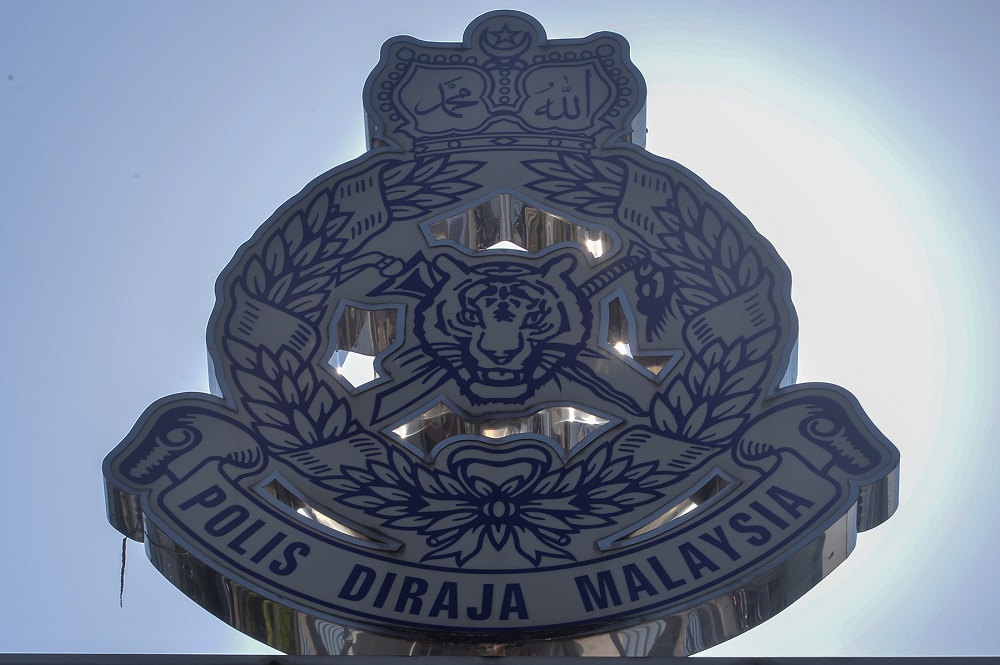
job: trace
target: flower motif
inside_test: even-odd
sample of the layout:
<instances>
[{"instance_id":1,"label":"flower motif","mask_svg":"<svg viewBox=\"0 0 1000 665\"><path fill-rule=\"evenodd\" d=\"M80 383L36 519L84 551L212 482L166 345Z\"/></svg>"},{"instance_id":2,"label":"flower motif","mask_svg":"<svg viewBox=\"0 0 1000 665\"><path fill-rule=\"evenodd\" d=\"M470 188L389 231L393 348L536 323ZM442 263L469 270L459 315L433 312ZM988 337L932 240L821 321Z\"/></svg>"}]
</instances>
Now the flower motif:
<instances>
[{"instance_id":1,"label":"flower motif","mask_svg":"<svg viewBox=\"0 0 1000 665\"><path fill-rule=\"evenodd\" d=\"M345 466L343 475L327 485L339 493L339 500L381 520L382 527L413 531L425 537L428 550L421 561L452 559L461 567L488 546L497 551L513 551L537 567L544 558L576 560L568 548L574 535L586 530L615 524L614 517L664 497L658 490L671 482L673 475L659 471L656 463L634 464L630 458L609 460L611 445L604 445L586 459L565 468L547 445L525 443L502 449L475 444L462 445L449 455L442 469L430 469L410 463L401 452L391 451L388 464L370 460L366 469Z\"/></svg>"}]
</instances>

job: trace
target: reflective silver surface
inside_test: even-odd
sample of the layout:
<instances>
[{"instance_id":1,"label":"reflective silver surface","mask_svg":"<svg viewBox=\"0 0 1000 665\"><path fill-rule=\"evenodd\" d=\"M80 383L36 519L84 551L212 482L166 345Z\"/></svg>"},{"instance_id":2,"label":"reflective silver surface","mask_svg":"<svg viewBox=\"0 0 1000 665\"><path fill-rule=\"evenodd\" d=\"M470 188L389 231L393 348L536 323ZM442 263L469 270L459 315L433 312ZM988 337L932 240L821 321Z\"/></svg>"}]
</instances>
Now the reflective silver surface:
<instances>
[{"instance_id":1,"label":"reflective silver surface","mask_svg":"<svg viewBox=\"0 0 1000 665\"><path fill-rule=\"evenodd\" d=\"M573 637L512 635L507 643L491 634L488 643L477 643L476 635L454 635L455 641L430 641L402 632L388 637L382 627L377 634L363 626L331 622L276 603L211 570L150 523L138 537L145 540L148 558L172 583L212 613L247 634L287 653L382 656L412 655L521 656L685 656L701 651L755 627L786 608L844 561L854 546L856 513L851 511L814 538L810 543L779 566L725 594L705 599L674 614L629 627L593 626L590 633ZM120 507L116 518L125 521L135 516L128 497L119 494L108 504Z\"/></svg>"},{"instance_id":2,"label":"reflective silver surface","mask_svg":"<svg viewBox=\"0 0 1000 665\"><path fill-rule=\"evenodd\" d=\"M796 325L787 267L740 213L689 171L621 141L635 127L645 90L621 39L605 32L582 40L549 40L531 17L505 11L477 18L461 45L391 40L367 88L375 133L388 147L335 169L274 214L220 276L208 339L219 395L179 394L154 402L104 463L109 519L126 536L145 541L152 564L190 597L233 626L284 651L303 654L644 656L693 654L747 630L788 606L848 556L858 531L875 527L897 507L899 455L845 389L823 384L791 386Z\"/></svg>"},{"instance_id":3,"label":"reflective silver surface","mask_svg":"<svg viewBox=\"0 0 1000 665\"><path fill-rule=\"evenodd\" d=\"M610 422L609 420L571 406L557 406L546 408L525 417L510 417L490 419L482 422L467 421L453 411L445 404L439 403L416 418L393 429L391 433L400 440L413 446L424 453L429 453L439 444L452 437L463 435L476 435L494 439L522 434L535 434L553 441L564 450L568 451L585 441Z\"/></svg>"},{"instance_id":4,"label":"reflective silver surface","mask_svg":"<svg viewBox=\"0 0 1000 665\"><path fill-rule=\"evenodd\" d=\"M541 210L510 194L503 193L469 210L428 225L435 240L454 242L473 250L502 249L519 249L531 252L536 252L559 243L579 243L595 258L600 257L614 247L613 239L602 230L574 223L560 216Z\"/></svg>"}]
</instances>

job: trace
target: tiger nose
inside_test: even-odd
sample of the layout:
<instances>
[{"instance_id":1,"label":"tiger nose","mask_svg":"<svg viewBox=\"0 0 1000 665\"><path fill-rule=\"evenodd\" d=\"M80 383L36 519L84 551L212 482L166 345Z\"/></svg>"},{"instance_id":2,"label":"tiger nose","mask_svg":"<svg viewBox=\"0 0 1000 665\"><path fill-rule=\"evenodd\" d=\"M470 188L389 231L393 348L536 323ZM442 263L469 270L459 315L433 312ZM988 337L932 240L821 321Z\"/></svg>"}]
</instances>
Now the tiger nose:
<instances>
[{"instance_id":1,"label":"tiger nose","mask_svg":"<svg viewBox=\"0 0 1000 665\"><path fill-rule=\"evenodd\" d=\"M507 364L513 360L523 348L523 343L520 330L515 327L503 326L496 326L489 329L481 335L476 345L479 351L491 362L498 365Z\"/></svg>"}]
</instances>

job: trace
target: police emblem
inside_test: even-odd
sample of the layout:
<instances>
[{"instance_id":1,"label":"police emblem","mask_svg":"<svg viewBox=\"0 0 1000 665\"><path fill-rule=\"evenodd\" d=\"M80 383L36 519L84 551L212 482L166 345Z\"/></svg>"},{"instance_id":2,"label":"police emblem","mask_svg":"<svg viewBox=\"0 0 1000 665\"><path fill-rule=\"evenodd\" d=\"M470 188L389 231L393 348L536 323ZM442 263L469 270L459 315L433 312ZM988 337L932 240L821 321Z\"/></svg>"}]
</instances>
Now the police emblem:
<instances>
[{"instance_id":1,"label":"police emblem","mask_svg":"<svg viewBox=\"0 0 1000 665\"><path fill-rule=\"evenodd\" d=\"M208 335L217 395L181 394L155 402L104 463L109 519L122 533L146 543L152 563L184 592L235 627L286 652L341 654L444 653L627 655L691 654L747 630L785 608L848 556L857 534L886 520L896 507L898 454L845 390L826 384L791 385L796 328L787 267L739 211L687 170L641 149L644 84L619 36L602 32L580 40L547 40L539 23L524 14L497 11L472 22L461 44L433 44L402 37L388 41L365 89L371 151L319 177L274 214L240 250L220 278Z\"/></svg>"}]
</instances>

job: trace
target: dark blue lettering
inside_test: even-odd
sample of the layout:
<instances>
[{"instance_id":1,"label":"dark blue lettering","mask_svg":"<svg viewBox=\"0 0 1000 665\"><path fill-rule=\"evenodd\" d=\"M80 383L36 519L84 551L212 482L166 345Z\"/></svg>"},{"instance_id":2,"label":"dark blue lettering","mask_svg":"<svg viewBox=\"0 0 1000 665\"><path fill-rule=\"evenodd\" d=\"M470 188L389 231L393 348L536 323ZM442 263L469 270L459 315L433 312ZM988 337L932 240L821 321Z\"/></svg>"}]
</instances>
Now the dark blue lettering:
<instances>
[{"instance_id":1,"label":"dark blue lettering","mask_svg":"<svg viewBox=\"0 0 1000 665\"><path fill-rule=\"evenodd\" d=\"M458 613L457 586L456 582L443 582L440 590L430 610L429 617L437 617L442 612L446 612L449 619L457 619Z\"/></svg>"},{"instance_id":2,"label":"dark blue lettering","mask_svg":"<svg viewBox=\"0 0 1000 665\"><path fill-rule=\"evenodd\" d=\"M596 574L598 584L597 588L587 575L576 577L575 579L585 610L591 613L595 608L595 604L598 609L606 609L611 601L616 607L622 604L620 596L610 571L601 571Z\"/></svg>"},{"instance_id":3,"label":"dark blue lettering","mask_svg":"<svg viewBox=\"0 0 1000 665\"><path fill-rule=\"evenodd\" d=\"M250 560L254 563L259 563L279 544L287 537L287 534L279 531L276 535L271 538Z\"/></svg>"},{"instance_id":4,"label":"dark blue lettering","mask_svg":"<svg viewBox=\"0 0 1000 665\"><path fill-rule=\"evenodd\" d=\"M696 580L702 578L702 570L707 570L714 572L719 570L719 566L703 553L693 544L688 541L679 545L678 549L682 555L690 571Z\"/></svg>"},{"instance_id":5,"label":"dark blue lettering","mask_svg":"<svg viewBox=\"0 0 1000 665\"><path fill-rule=\"evenodd\" d=\"M375 599L373 603L374 607L379 608L383 607L389 595L392 586L397 576L396 573L389 572L383 580Z\"/></svg>"},{"instance_id":6,"label":"dark blue lettering","mask_svg":"<svg viewBox=\"0 0 1000 665\"><path fill-rule=\"evenodd\" d=\"M782 529L789 527L789 523L782 519L758 502L756 500L749 505L752 508L769 521L776 526Z\"/></svg>"},{"instance_id":7,"label":"dark blue lettering","mask_svg":"<svg viewBox=\"0 0 1000 665\"><path fill-rule=\"evenodd\" d=\"M672 579L659 560L655 557L649 557L647 561L668 592L687 583L685 579L682 578L676 581Z\"/></svg>"},{"instance_id":8,"label":"dark blue lettering","mask_svg":"<svg viewBox=\"0 0 1000 665\"><path fill-rule=\"evenodd\" d=\"M305 543L297 541L291 543L286 546L283 552L283 557L284 561L273 560L269 566L269 570L276 575L286 576L292 573L296 569L298 562L296 558L296 554L300 555L303 559L310 553L310 547Z\"/></svg>"},{"instance_id":9,"label":"dark blue lettering","mask_svg":"<svg viewBox=\"0 0 1000 665\"><path fill-rule=\"evenodd\" d=\"M180 504L180 510L187 510L196 505L201 505L207 508L218 506L225 500L226 496L223 490L218 485L214 485L188 500Z\"/></svg>"},{"instance_id":10,"label":"dark blue lettering","mask_svg":"<svg viewBox=\"0 0 1000 665\"><path fill-rule=\"evenodd\" d=\"M626 586L631 601L638 601L641 593L645 593L652 597L659 594L649 580L640 570L637 565L633 563L628 563L623 568L623 572Z\"/></svg>"},{"instance_id":11,"label":"dark blue lettering","mask_svg":"<svg viewBox=\"0 0 1000 665\"><path fill-rule=\"evenodd\" d=\"M339 598L350 601L356 601L360 600L366 596L370 590L376 577L376 570L356 563L344 584L338 595Z\"/></svg>"},{"instance_id":12,"label":"dark blue lettering","mask_svg":"<svg viewBox=\"0 0 1000 665\"><path fill-rule=\"evenodd\" d=\"M205 528L208 533L213 536L222 536L227 534L244 522L248 518L250 514L248 510L242 506L238 505L230 505L214 516L206 522Z\"/></svg>"},{"instance_id":13,"label":"dark blue lettering","mask_svg":"<svg viewBox=\"0 0 1000 665\"><path fill-rule=\"evenodd\" d=\"M800 518L800 508L811 508L815 503L777 486L773 486L766 491L767 495L771 498L793 518Z\"/></svg>"},{"instance_id":14,"label":"dark blue lettering","mask_svg":"<svg viewBox=\"0 0 1000 665\"><path fill-rule=\"evenodd\" d=\"M701 534L699 538L724 552L734 562L740 559L741 555L731 546L725 533L721 526L716 526L713 531L715 535L708 533Z\"/></svg>"},{"instance_id":15,"label":"dark blue lettering","mask_svg":"<svg viewBox=\"0 0 1000 665\"><path fill-rule=\"evenodd\" d=\"M499 620L508 620L512 613L516 613L519 619L527 620L529 618L520 584L515 583L506 585L499 615Z\"/></svg>"},{"instance_id":16,"label":"dark blue lettering","mask_svg":"<svg viewBox=\"0 0 1000 665\"><path fill-rule=\"evenodd\" d=\"M227 547L240 554L246 554L246 550L242 546L245 542L247 540L264 526L265 522L257 518L253 523L227 544Z\"/></svg>"},{"instance_id":17,"label":"dark blue lettering","mask_svg":"<svg viewBox=\"0 0 1000 665\"><path fill-rule=\"evenodd\" d=\"M732 516L729 521L729 526L736 531L743 534L754 534L745 541L750 545L759 546L767 543L771 538L771 534L766 528L761 525L753 524L747 524L754 518L746 513L741 512Z\"/></svg>"},{"instance_id":18,"label":"dark blue lettering","mask_svg":"<svg viewBox=\"0 0 1000 665\"><path fill-rule=\"evenodd\" d=\"M469 619L479 621L487 619L491 616L492 610L493 588L493 584L484 584L483 589L483 596L481 606L478 610L473 606L468 607L466 613Z\"/></svg>"},{"instance_id":19,"label":"dark blue lettering","mask_svg":"<svg viewBox=\"0 0 1000 665\"><path fill-rule=\"evenodd\" d=\"M410 606L408 612L414 615L419 614L422 606L422 595L428 590L428 582L424 579L407 576L403 579L401 591L394 608L396 612L402 612L407 611L406 607L409 600Z\"/></svg>"}]
</instances>

